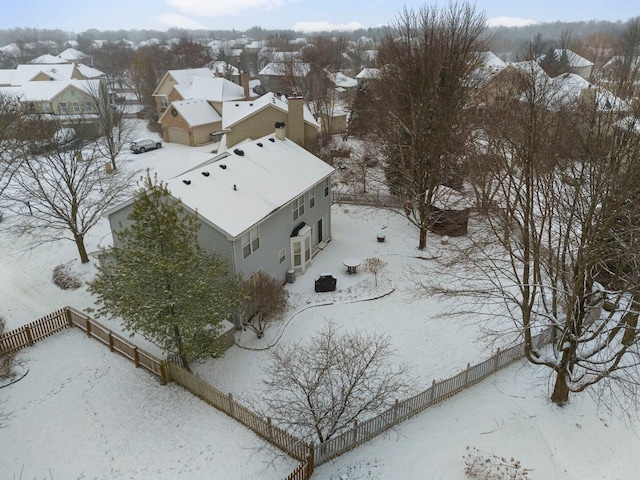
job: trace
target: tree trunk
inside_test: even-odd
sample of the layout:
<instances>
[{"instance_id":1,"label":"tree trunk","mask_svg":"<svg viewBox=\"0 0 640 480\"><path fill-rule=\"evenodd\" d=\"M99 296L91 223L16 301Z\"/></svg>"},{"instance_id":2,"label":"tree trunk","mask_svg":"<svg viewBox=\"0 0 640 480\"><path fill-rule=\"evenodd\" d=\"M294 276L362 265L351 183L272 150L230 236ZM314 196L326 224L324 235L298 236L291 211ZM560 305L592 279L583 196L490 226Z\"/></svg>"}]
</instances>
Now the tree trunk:
<instances>
[{"instance_id":1,"label":"tree trunk","mask_svg":"<svg viewBox=\"0 0 640 480\"><path fill-rule=\"evenodd\" d=\"M556 379L553 391L551 397L551 401L559 406L563 406L568 403L569 397L569 389L566 380L566 373L562 368L560 371L556 371Z\"/></svg>"},{"instance_id":2,"label":"tree trunk","mask_svg":"<svg viewBox=\"0 0 640 480\"><path fill-rule=\"evenodd\" d=\"M423 251L426 247L427 235L427 229L425 226L421 226L419 230L419 244L418 249Z\"/></svg>"},{"instance_id":3,"label":"tree trunk","mask_svg":"<svg viewBox=\"0 0 640 480\"><path fill-rule=\"evenodd\" d=\"M80 259L83 264L89 262L89 258L86 249L83 236L79 234L74 234L74 239L79 253Z\"/></svg>"},{"instance_id":4,"label":"tree trunk","mask_svg":"<svg viewBox=\"0 0 640 480\"><path fill-rule=\"evenodd\" d=\"M179 356L185 369L190 372L191 371L186 353L184 350L183 343L181 338L180 329L178 325L174 325L174 340L175 340Z\"/></svg>"}]
</instances>

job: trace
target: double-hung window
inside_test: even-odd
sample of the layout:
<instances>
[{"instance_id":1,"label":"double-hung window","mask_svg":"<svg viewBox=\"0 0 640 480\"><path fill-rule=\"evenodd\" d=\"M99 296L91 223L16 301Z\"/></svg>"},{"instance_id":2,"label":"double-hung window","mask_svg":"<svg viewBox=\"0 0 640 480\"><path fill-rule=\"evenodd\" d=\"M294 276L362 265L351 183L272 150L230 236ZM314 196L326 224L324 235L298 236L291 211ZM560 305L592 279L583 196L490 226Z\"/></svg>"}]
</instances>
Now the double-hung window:
<instances>
[{"instance_id":1,"label":"double-hung window","mask_svg":"<svg viewBox=\"0 0 640 480\"><path fill-rule=\"evenodd\" d=\"M80 107L79 102L72 102L73 110L75 113L79 113L80 111Z\"/></svg>"},{"instance_id":2,"label":"double-hung window","mask_svg":"<svg viewBox=\"0 0 640 480\"><path fill-rule=\"evenodd\" d=\"M324 195L325 197L329 195L330 183L329 178L326 178L324 181Z\"/></svg>"},{"instance_id":3,"label":"double-hung window","mask_svg":"<svg viewBox=\"0 0 640 480\"><path fill-rule=\"evenodd\" d=\"M309 208L312 209L315 205L315 188L312 188L309 193Z\"/></svg>"},{"instance_id":4,"label":"double-hung window","mask_svg":"<svg viewBox=\"0 0 640 480\"><path fill-rule=\"evenodd\" d=\"M241 238L243 257L245 259L254 252L260 247L260 243L259 232L258 227L254 227L244 234Z\"/></svg>"},{"instance_id":5,"label":"double-hung window","mask_svg":"<svg viewBox=\"0 0 640 480\"><path fill-rule=\"evenodd\" d=\"M304 214L305 205L304 198L304 194L296 198L293 202L293 218L294 222L296 220Z\"/></svg>"},{"instance_id":6,"label":"double-hung window","mask_svg":"<svg viewBox=\"0 0 640 480\"><path fill-rule=\"evenodd\" d=\"M66 102L60 102L59 104L59 108L61 113L66 114L68 113L68 106Z\"/></svg>"}]
</instances>

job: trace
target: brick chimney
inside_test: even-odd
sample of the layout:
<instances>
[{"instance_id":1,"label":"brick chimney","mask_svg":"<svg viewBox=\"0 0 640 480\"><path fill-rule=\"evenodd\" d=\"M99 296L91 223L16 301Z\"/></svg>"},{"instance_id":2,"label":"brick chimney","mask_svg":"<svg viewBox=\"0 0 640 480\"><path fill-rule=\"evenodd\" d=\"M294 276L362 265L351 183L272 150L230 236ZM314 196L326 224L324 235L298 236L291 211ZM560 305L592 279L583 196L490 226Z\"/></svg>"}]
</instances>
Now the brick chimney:
<instances>
[{"instance_id":1,"label":"brick chimney","mask_svg":"<svg viewBox=\"0 0 640 480\"><path fill-rule=\"evenodd\" d=\"M285 122L275 122L275 134L277 139L281 140L285 140L286 137L285 132L285 126L286 126Z\"/></svg>"},{"instance_id":2,"label":"brick chimney","mask_svg":"<svg viewBox=\"0 0 640 480\"><path fill-rule=\"evenodd\" d=\"M294 93L293 95L288 98L288 128L287 137L304 148L304 122L303 113L304 101L303 97Z\"/></svg>"}]
</instances>

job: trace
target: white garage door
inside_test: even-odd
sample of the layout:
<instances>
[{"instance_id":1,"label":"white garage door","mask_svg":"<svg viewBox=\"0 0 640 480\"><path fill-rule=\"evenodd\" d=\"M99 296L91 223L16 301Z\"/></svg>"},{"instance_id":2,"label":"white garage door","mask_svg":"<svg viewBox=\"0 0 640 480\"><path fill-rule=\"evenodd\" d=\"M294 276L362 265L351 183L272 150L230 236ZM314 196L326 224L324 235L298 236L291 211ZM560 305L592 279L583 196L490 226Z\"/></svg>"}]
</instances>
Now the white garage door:
<instances>
[{"instance_id":1,"label":"white garage door","mask_svg":"<svg viewBox=\"0 0 640 480\"><path fill-rule=\"evenodd\" d=\"M168 131L169 143L177 143L187 145L189 145L189 136L188 131L177 127L169 127Z\"/></svg>"}]
</instances>

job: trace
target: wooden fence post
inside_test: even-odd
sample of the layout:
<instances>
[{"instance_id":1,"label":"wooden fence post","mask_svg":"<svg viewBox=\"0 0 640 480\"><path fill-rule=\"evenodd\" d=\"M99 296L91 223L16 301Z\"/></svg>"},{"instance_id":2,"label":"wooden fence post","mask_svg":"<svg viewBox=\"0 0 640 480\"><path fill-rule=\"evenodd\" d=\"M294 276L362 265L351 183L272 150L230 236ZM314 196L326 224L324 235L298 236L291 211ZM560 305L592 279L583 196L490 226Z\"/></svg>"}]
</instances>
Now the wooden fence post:
<instances>
[{"instance_id":1,"label":"wooden fence post","mask_svg":"<svg viewBox=\"0 0 640 480\"><path fill-rule=\"evenodd\" d=\"M397 398L396 397L393 409L393 423L394 425L397 423L398 419L398 414L399 402Z\"/></svg>"},{"instance_id":2,"label":"wooden fence post","mask_svg":"<svg viewBox=\"0 0 640 480\"><path fill-rule=\"evenodd\" d=\"M65 307L65 315L68 323L70 327L73 327L73 321L72 314L70 308L69 306Z\"/></svg>"},{"instance_id":3,"label":"wooden fence post","mask_svg":"<svg viewBox=\"0 0 640 480\"><path fill-rule=\"evenodd\" d=\"M432 382L431 390L430 401L433 401L435 396L435 389L436 383L434 379Z\"/></svg>"},{"instance_id":4,"label":"wooden fence post","mask_svg":"<svg viewBox=\"0 0 640 480\"><path fill-rule=\"evenodd\" d=\"M310 478L314 470L315 464L315 446L313 441L309 446L308 454L307 467L306 478Z\"/></svg>"},{"instance_id":5,"label":"wooden fence post","mask_svg":"<svg viewBox=\"0 0 640 480\"><path fill-rule=\"evenodd\" d=\"M273 438L273 432L272 421L270 417L267 417L268 431L269 439L272 440Z\"/></svg>"},{"instance_id":6,"label":"wooden fence post","mask_svg":"<svg viewBox=\"0 0 640 480\"><path fill-rule=\"evenodd\" d=\"M501 351L498 347L495 357L495 358L493 370L494 372L498 370L499 359Z\"/></svg>"},{"instance_id":7,"label":"wooden fence post","mask_svg":"<svg viewBox=\"0 0 640 480\"><path fill-rule=\"evenodd\" d=\"M160 365L160 381L162 385L166 385L170 380L171 379L169 361L165 359L166 360L161 360Z\"/></svg>"},{"instance_id":8,"label":"wooden fence post","mask_svg":"<svg viewBox=\"0 0 640 480\"><path fill-rule=\"evenodd\" d=\"M86 321L86 329L87 337L91 338L91 325L90 320L87 316Z\"/></svg>"},{"instance_id":9,"label":"wooden fence post","mask_svg":"<svg viewBox=\"0 0 640 480\"><path fill-rule=\"evenodd\" d=\"M467 366L465 373L464 380L464 385L466 388L466 386L468 382L469 373L470 369L470 363L468 363Z\"/></svg>"},{"instance_id":10,"label":"wooden fence post","mask_svg":"<svg viewBox=\"0 0 640 480\"><path fill-rule=\"evenodd\" d=\"M134 346L133 351L133 360L136 367L136 368L139 367L139 357L138 350L137 346Z\"/></svg>"},{"instance_id":11,"label":"wooden fence post","mask_svg":"<svg viewBox=\"0 0 640 480\"><path fill-rule=\"evenodd\" d=\"M357 432L358 424L357 420L354 420L353 435L352 441L351 443L355 445L357 440Z\"/></svg>"},{"instance_id":12,"label":"wooden fence post","mask_svg":"<svg viewBox=\"0 0 640 480\"><path fill-rule=\"evenodd\" d=\"M24 329L27 339L28 345L31 346L34 344L32 334L30 328L27 326L25 326Z\"/></svg>"},{"instance_id":13,"label":"wooden fence post","mask_svg":"<svg viewBox=\"0 0 640 480\"><path fill-rule=\"evenodd\" d=\"M114 347L113 336L111 331L109 331L108 338L109 344L109 348L112 353L114 351Z\"/></svg>"},{"instance_id":14,"label":"wooden fence post","mask_svg":"<svg viewBox=\"0 0 640 480\"><path fill-rule=\"evenodd\" d=\"M228 394L229 408L229 412L231 416L235 418L235 413L234 402L233 397L231 393Z\"/></svg>"}]
</instances>

